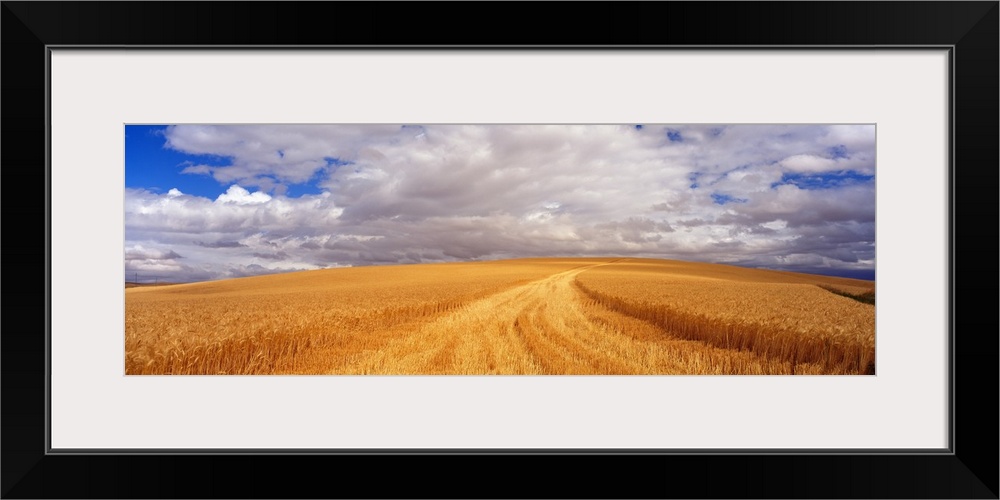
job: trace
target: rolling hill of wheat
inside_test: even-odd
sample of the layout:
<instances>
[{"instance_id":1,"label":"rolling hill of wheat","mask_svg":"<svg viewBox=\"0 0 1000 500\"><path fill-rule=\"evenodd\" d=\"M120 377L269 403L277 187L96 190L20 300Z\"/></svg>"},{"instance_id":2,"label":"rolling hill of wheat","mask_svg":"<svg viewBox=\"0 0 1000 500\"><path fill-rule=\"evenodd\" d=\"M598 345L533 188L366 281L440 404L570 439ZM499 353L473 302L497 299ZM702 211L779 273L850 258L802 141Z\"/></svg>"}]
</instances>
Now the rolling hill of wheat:
<instances>
[{"instance_id":1,"label":"rolling hill of wheat","mask_svg":"<svg viewBox=\"0 0 1000 500\"><path fill-rule=\"evenodd\" d=\"M875 307L856 298L874 292L874 282L671 260L601 258L541 258L481 262L341 268L178 285L125 289L125 374L380 374L384 375L483 374L872 374L875 366Z\"/></svg>"}]
</instances>

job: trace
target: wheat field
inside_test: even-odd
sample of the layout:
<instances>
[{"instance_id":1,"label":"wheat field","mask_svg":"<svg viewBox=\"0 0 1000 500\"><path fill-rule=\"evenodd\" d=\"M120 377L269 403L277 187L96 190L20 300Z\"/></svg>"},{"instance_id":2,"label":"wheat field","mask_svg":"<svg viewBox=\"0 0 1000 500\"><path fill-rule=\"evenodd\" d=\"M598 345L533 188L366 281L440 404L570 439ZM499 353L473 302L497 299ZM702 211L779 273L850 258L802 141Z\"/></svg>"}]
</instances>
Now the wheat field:
<instances>
[{"instance_id":1,"label":"wheat field","mask_svg":"<svg viewBox=\"0 0 1000 500\"><path fill-rule=\"evenodd\" d=\"M875 306L851 297L874 296L874 282L671 260L602 258L541 258L478 262L341 268L168 286L125 289L125 374L328 374L347 375L514 374L655 375L678 374L872 374L875 366Z\"/></svg>"}]
</instances>

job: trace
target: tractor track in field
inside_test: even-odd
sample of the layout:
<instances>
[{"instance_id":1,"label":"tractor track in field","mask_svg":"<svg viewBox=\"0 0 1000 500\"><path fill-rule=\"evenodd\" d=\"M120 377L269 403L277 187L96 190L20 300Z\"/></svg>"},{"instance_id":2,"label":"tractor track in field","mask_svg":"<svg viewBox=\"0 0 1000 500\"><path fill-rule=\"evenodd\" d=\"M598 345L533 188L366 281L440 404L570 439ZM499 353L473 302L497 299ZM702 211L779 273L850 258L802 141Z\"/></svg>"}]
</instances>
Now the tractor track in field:
<instances>
[{"instance_id":1,"label":"tractor track in field","mask_svg":"<svg viewBox=\"0 0 1000 500\"><path fill-rule=\"evenodd\" d=\"M383 372L387 368L401 374L484 374L600 373L626 371L625 366L617 366L606 347L610 333L606 327L591 321L583 311L583 296L573 285L574 277L587 270L607 263L579 267L524 284L469 303L430 322L419 326L417 330L390 343L380 350L354 364L352 370L364 373Z\"/></svg>"}]
</instances>

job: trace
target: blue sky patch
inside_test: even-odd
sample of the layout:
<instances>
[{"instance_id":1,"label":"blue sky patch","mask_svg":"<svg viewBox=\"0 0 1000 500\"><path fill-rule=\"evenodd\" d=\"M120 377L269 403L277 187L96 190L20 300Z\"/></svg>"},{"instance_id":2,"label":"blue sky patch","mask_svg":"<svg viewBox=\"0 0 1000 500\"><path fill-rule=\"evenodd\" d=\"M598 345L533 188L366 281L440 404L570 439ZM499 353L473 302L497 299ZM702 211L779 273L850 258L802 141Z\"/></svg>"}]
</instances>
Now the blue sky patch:
<instances>
[{"instance_id":1,"label":"blue sky patch","mask_svg":"<svg viewBox=\"0 0 1000 500\"><path fill-rule=\"evenodd\" d=\"M683 138L680 132L675 130L667 130L667 136L670 142L683 142Z\"/></svg>"},{"instance_id":2,"label":"blue sky patch","mask_svg":"<svg viewBox=\"0 0 1000 500\"><path fill-rule=\"evenodd\" d=\"M842 145L837 145L827 149L827 153L829 154L832 159L837 159L848 158L847 150L846 146Z\"/></svg>"},{"instance_id":3,"label":"blue sky patch","mask_svg":"<svg viewBox=\"0 0 1000 500\"><path fill-rule=\"evenodd\" d=\"M700 186L699 179L703 173L697 172L692 172L688 174L688 178L691 182L690 189L696 189Z\"/></svg>"},{"instance_id":4,"label":"blue sky patch","mask_svg":"<svg viewBox=\"0 0 1000 500\"><path fill-rule=\"evenodd\" d=\"M864 174L853 170L845 171L817 173L783 173L780 182L776 182L771 184L772 189L785 184L794 185L800 189L807 190L814 190L831 189L873 182L875 175Z\"/></svg>"},{"instance_id":5,"label":"blue sky patch","mask_svg":"<svg viewBox=\"0 0 1000 500\"><path fill-rule=\"evenodd\" d=\"M172 188L176 188L187 194L208 197L213 199L227 190L209 175L197 174L180 174L185 167L197 165L224 166L231 164L231 158L217 155L201 155L187 154L165 147L166 140L163 134L167 126L125 125L125 187L130 188L142 188L153 192L164 193Z\"/></svg>"},{"instance_id":6,"label":"blue sky patch","mask_svg":"<svg viewBox=\"0 0 1000 500\"><path fill-rule=\"evenodd\" d=\"M337 167L345 165L349 165L353 163L353 162L340 159L341 158L329 157L324 157L324 161L326 161L328 166Z\"/></svg>"},{"instance_id":7,"label":"blue sky patch","mask_svg":"<svg viewBox=\"0 0 1000 500\"><path fill-rule=\"evenodd\" d=\"M229 186L238 182L219 183L209 173L181 173L187 167L202 165L213 167L225 167L232 164L232 157L207 154L189 154L166 147L165 125L125 125L125 186L129 188L144 189L161 194L175 188L186 194L214 199L227 190ZM319 194L325 191L318 185L326 176L321 170L305 183L289 184L285 195L291 197ZM339 158L325 157L329 169L353 163ZM285 158L285 149L278 149L274 151L278 158ZM276 184L280 184L274 176L262 176L271 180ZM244 186L252 192L258 189L250 186Z\"/></svg>"},{"instance_id":8,"label":"blue sky patch","mask_svg":"<svg viewBox=\"0 0 1000 500\"><path fill-rule=\"evenodd\" d=\"M720 205L725 205L729 203L745 203L749 200L742 198L737 198L730 195L719 193L712 193L711 197L714 203Z\"/></svg>"}]
</instances>

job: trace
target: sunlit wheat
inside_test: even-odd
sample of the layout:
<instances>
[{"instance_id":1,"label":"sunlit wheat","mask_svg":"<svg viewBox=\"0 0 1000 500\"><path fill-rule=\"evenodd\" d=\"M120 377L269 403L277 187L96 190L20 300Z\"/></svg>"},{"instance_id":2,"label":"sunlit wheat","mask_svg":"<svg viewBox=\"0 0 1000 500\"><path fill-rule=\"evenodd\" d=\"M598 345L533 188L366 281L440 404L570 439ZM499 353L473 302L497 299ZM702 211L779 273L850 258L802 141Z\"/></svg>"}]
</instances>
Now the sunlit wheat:
<instances>
[{"instance_id":1,"label":"sunlit wheat","mask_svg":"<svg viewBox=\"0 0 1000 500\"><path fill-rule=\"evenodd\" d=\"M181 285L126 289L125 364L126 374L768 374L870 373L874 364L874 307L832 292L860 294L874 287L862 281L673 261L636 259L522 259L506 261L333 269Z\"/></svg>"}]
</instances>

